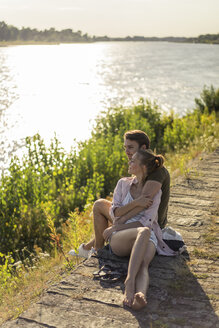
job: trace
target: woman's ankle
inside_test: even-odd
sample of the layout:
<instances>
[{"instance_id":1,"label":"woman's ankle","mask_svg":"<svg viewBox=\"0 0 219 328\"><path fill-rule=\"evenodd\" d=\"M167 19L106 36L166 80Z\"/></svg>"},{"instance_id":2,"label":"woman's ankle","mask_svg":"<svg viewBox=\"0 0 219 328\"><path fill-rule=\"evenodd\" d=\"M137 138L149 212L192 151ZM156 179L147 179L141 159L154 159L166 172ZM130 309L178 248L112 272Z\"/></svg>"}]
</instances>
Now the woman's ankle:
<instances>
[{"instance_id":1,"label":"woman's ankle","mask_svg":"<svg viewBox=\"0 0 219 328\"><path fill-rule=\"evenodd\" d=\"M135 284L135 280L130 277L127 276L124 283L126 287L127 285L131 286L134 286Z\"/></svg>"}]
</instances>

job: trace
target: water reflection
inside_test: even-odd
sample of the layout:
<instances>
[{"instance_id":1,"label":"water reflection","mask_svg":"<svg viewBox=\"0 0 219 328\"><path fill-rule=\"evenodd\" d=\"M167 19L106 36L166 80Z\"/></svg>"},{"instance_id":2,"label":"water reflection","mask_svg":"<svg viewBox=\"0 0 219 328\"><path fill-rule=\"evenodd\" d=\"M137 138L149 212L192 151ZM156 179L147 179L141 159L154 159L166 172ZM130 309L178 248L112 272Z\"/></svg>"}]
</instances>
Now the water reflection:
<instances>
[{"instance_id":1,"label":"water reflection","mask_svg":"<svg viewBox=\"0 0 219 328\"><path fill-rule=\"evenodd\" d=\"M70 148L74 138L81 140L89 137L93 120L100 111L112 106L131 103L143 96L152 99L157 99L164 109L173 108L181 114L185 109L194 107L194 97L199 96L204 84L208 85L212 84L218 87L219 77L219 47L216 46L151 42L121 43L76 44L63 45L23 46L0 48L0 115L1 119L0 128L0 160L5 163L10 155L27 135L32 135L39 132L47 142L56 133L66 149Z\"/></svg>"}]
</instances>

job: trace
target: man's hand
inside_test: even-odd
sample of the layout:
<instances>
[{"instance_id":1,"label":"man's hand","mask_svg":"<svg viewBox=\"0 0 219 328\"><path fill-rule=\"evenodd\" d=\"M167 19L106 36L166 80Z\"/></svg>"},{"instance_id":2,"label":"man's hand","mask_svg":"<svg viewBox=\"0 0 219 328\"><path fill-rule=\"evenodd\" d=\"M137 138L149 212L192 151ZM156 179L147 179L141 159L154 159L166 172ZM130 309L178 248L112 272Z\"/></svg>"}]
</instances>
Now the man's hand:
<instances>
[{"instance_id":1,"label":"man's hand","mask_svg":"<svg viewBox=\"0 0 219 328\"><path fill-rule=\"evenodd\" d=\"M138 206L145 208L149 208L153 203L153 200L149 198L144 195L142 195L136 199Z\"/></svg>"},{"instance_id":2,"label":"man's hand","mask_svg":"<svg viewBox=\"0 0 219 328\"><path fill-rule=\"evenodd\" d=\"M108 240L111 236L114 231L116 231L116 230L115 226L111 226L111 227L106 228L103 233L103 238L104 236L105 241L109 241Z\"/></svg>"}]
</instances>

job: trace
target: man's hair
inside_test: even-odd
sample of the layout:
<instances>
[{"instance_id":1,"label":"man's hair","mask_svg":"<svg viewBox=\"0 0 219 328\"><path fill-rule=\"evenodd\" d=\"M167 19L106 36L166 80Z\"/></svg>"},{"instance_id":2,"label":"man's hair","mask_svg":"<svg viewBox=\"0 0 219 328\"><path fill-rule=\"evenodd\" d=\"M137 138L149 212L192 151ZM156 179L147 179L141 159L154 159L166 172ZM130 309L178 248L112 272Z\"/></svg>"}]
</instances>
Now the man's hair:
<instances>
[{"instance_id":1,"label":"man's hair","mask_svg":"<svg viewBox=\"0 0 219 328\"><path fill-rule=\"evenodd\" d=\"M140 130L129 130L131 131L127 131L124 135L124 140L128 139L129 140L136 141L140 147L144 145L145 145L147 150L148 149L150 148L150 140L147 134L144 132Z\"/></svg>"}]
</instances>

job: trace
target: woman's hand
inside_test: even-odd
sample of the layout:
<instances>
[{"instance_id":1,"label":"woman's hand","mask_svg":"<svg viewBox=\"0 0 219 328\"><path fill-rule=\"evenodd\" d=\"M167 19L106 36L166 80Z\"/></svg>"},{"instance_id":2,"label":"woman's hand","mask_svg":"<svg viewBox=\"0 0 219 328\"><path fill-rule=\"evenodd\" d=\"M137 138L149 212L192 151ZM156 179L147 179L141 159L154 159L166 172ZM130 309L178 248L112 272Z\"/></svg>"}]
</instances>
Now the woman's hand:
<instances>
[{"instance_id":1,"label":"woman's hand","mask_svg":"<svg viewBox=\"0 0 219 328\"><path fill-rule=\"evenodd\" d=\"M153 200L143 195L142 195L136 199L136 201L138 205L139 206L144 208L148 208L153 204Z\"/></svg>"},{"instance_id":2,"label":"woman's hand","mask_svg":"<svg viewBox=\"0 0 219 328\"><path fill-rule=\"evenodd\" d=\"M103 238L104 236L105 241L109 241L108 240L111 236L114 231L116 231L116 230L115 226L110 226L112 227L107 227L109 228L105 229L103 233Z\"/></svg>"}]
</instances>

